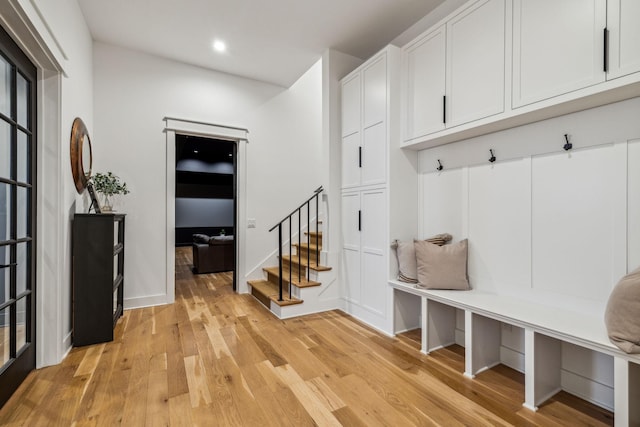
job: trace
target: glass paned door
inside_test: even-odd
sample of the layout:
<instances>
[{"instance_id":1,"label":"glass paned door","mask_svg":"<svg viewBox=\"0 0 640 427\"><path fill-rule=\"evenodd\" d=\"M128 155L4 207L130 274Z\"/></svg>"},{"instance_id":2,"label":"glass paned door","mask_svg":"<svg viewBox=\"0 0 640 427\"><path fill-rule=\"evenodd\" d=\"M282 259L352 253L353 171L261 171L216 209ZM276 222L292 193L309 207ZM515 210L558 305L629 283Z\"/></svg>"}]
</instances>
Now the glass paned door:
<instances>
[{"instance_id":1,"label":"glass paned door","mask_svg":"<svg viewBox=\"0 0 640 427\"><path fill-rule=\"evenodd\" d=\"M36 68L6 33L0 27L0 407L4 404L30 371L35 368L35 258L35 192L36 94Z\"/></svg>"}]
</instances>

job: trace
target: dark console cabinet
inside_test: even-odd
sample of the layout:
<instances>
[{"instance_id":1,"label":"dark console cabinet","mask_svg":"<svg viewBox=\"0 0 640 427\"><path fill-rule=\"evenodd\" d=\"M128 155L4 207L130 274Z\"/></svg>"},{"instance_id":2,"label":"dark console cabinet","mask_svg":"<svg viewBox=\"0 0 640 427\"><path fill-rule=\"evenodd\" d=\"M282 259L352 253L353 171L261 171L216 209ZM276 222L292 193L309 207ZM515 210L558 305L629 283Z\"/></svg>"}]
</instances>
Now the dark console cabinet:
<instances>
[{"instance_id":1,"label":"dark console cabinet","mask_svg":"<svg viewBox=\"0 0 640 427\"><path fill-rule=\"evenodd\" d=\"M123 291L125 235L125 214L75 214L73 224L73 257L72 261L73 315L73 346L80 346L105 342L113 340L113 330L118 319L123 314Z\"/></svg>"}]
</instances>

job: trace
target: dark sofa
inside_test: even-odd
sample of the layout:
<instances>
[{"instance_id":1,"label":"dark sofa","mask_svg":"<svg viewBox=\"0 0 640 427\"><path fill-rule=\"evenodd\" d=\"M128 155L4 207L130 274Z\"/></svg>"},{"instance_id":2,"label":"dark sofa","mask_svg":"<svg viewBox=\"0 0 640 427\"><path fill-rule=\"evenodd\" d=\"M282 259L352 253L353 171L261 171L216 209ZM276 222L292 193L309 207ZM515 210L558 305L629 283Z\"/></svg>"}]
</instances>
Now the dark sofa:
<instances>
[{"instance_id":1,"label":"dark sofa","mask_svg":"<svg viewBox=\"0 0 640 427\"><path fill-rule=\"evenodd\" d=\"M193 257L194 273L199 274L231 271L235 269L234 236L216 236L210 237L205 235L195 234L193 237L192 251L193 249Z\"/></svg>"}]
</instances>

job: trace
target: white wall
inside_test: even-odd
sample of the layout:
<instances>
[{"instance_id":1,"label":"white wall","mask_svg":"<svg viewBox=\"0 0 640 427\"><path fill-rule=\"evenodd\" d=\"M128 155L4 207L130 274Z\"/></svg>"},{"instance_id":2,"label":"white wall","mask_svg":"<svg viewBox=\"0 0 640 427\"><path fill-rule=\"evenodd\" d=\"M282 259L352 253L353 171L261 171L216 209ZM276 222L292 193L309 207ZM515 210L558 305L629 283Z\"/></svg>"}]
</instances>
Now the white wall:
<instances>
[{"instance_id":1,"label":"white wall","mask_svg":"<svg viewBox=\"0 0 640 427\"><path fill-rule=\"evenodd\" d=\"M246 179L248 217L256 218L257 228L246 230L245 254L247 271L255 269L267 255L276 248L277 236L266 231L313 191L322 182L320 157L322 153L321 62L317 63L289 89L186 65L102 43L94 43L95 110L94 161L96 171L111 170L126 181L132 192L121 200L122 210L127 213L127 266L125 281L128 285L125 289L126 306L131 307L159 303L165 293L166 274L162 268L166 253L164 242L165 215L153 214L165 211L166 154L163 117L167 116L249 128L246 175L239 171L239 179ZM246 218L240 218L238 227L245 227ZM244 283L240 281L240 291L245 290ZM245 276L241 266L240 277Z\"/></svg>"},{"instance_id":2,"label":"white wall","mask_svg":"<svg viewBox=\"0 0 640 427\"><path fill-rule=\"evenodd\" d=\"M125 308L166 302L165 241L166 219L166 138L163 132L165 116L219 124L247 127L246 115L282 92L282 88L256 81L195 67L110 45L96 42L94 48L95 131L93 144L95 169L99 171L111 170L126 181L131 193L121 200L122 210L127 213L127 232ZM251 139L247 154L252 157L252 147L261 144ZM269 153L263 155L264 160L270 160Z\"/></svg>"},{"instance_id":3,"label":"white wall","mask_svg":"<svg viewBox=\"0 0 640 427\"><path fill-rule=\"evenodd\" d=\"M324 184L323 180L322 97L322 61L318 61L295 83L288 89L252 111L246 117L246 123L250 133L250 142L247 152L247 217L256 219L257 228L247 230L246 258L247 262L247 272L249 276L258 271L264 259L277 248L277 231L269 233L268 229L281 220L307 198L311 196L317 187Z\"/></svg>"}]
</instances>

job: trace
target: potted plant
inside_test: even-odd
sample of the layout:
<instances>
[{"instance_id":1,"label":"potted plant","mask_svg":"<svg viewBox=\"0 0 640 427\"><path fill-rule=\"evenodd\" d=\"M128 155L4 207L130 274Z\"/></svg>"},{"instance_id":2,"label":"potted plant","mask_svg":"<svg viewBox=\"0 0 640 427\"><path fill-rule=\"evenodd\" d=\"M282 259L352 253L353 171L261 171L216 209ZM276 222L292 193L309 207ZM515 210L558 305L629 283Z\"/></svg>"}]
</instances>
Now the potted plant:
<instances>
[{"instance_id":1,"label":"potted plant","mask_svg":"<svg viewBox=\"0 0 640 427\"><path fill-rule=\"evenodd\" d=\"M103 205L100 209L104 212L108 212L112 211L113 204L112 197L115 195L121 194L125 195L129 193L125 182L121 182L118 176L109 171L105 174L101 173L97 173L91 177L95 191L103 195Z\"/></svg>"}]
</instances>

